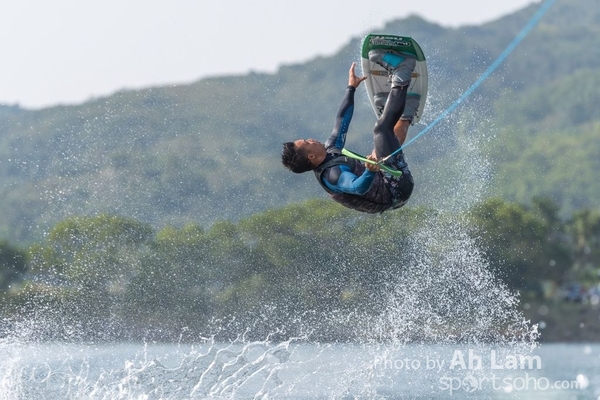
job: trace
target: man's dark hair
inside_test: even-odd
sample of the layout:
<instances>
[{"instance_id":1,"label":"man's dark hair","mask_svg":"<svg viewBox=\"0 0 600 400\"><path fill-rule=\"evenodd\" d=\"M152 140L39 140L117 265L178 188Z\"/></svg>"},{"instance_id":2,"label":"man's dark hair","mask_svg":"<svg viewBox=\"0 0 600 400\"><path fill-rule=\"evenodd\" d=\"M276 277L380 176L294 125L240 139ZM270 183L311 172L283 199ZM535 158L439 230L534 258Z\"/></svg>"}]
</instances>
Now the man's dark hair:
<instances>
[{"instance_id":1,"label":"man's dark hair","mask_svg":"<svg viewBox=\"0 0 600 400\"><path fill-rule=\"evenodd\" d=\"M294 142L285 142L283 145L282 159L282 163L286 168L295 173L301 173L309 171L314 169L315 167L309 159L304 151L297 149Z\"/></svg>"}]
</instances>

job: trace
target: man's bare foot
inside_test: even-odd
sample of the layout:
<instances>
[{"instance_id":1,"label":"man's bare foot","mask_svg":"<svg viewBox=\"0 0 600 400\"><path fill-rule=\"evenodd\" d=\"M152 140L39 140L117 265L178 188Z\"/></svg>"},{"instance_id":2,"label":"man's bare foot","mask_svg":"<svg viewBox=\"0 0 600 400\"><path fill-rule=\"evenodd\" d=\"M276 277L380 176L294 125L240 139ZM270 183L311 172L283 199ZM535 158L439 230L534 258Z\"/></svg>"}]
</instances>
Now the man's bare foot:
<instances>
[{"instance_id":1,"label":"man's bare foot","mask_svg":"<svg viewBox=\"0 0 600 400\"><path fill-rule=\"evenodd\" d=\"M411 122L410 120L403 120L401 119L395 124L394 129L394 133L398 139L401 145L405 142L409 126L410 126Z\"/></svg>"}]
</instances>

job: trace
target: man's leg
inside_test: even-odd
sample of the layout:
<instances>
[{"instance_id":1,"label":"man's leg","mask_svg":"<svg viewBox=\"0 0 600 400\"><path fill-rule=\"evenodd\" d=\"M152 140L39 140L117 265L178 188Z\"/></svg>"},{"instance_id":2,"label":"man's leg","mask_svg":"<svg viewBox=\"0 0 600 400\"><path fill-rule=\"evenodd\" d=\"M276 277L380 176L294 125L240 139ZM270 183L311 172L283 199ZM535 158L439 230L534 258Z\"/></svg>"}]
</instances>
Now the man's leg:
<instances>
[{"instance_id":1,"label":"man's leg","mask_svg":"<svg viewBox=\"0 0 600 400\"><path fill-rule=\"evenodd\" d=\"M374 145L376 154L378 158L386 157L399 148L401 144L398 137L395 135L394 128L402 115L404 110L407 90L407 85L400 87L393 87L390 92L383 113L376 123L374 129Z\"/></svg>"},{"instance_id":2,"label":"man's leg","mask_svg":"<svg viewBox=\"0 0 600 400\"><path fill-rule=\"evenodd\" d=\"M411 122L409 119L401 119L406 103L406 95L408 86L392 88L385 106L383 113L377 122L374 129L374 139L376 156L380 158L385 157L398 150L406 137L406 132ZM384 174L384 182L391 195L391 201L390 208L394 209L400 207L406 203L412 194L414 186L414 181L404 157L403 151L398 151L394 156L386 160L386 164L403 172L400 177L387 176Z\"/></svg>"},{"instance_id":3,"label":"man's leg","mask_svg":"<svg viewBox=\"0 0 600 400\"><path fill-rule=\"evenodd\" d=\"M399 135L396 135L394 128L403 114L406 102L407 90L417 61L414 57L404 54L403 55L379 50L369 51L369 59L381 65L389 71L391 76L392 87L385 104L384 111L374 126L374 138L375 152L379 158L386 157L398 149L405 140L407 127L403 130L402 123L398 128Z\"/></svg>"},{"instance_id":4,"label":"man's leg","mask_svg":"<svg viewBox=\"0 0 600 400\"><path fill-rule=\"evenodd\" d=\"M391 73L392 87L384 107L383 113L376 123L374 129L374 135L375 151L378 158L386 157L398 150L406 137L406 133L418 106L414 108L414 100L411 104L407 103L407 91L416 63L415 59L405 55L383 53L375 51L369 53L369 59L380 64ZM402 176L398 178L384 175L384 181L392 197L391 208L398 208L405 204L411 196L414 185L414 181L405 161L403 152L399 151L392 158L388 159L386 163L402 171ZM400 120L407 111L410 115L404 120Z\"/></svg>"}]
</instances>

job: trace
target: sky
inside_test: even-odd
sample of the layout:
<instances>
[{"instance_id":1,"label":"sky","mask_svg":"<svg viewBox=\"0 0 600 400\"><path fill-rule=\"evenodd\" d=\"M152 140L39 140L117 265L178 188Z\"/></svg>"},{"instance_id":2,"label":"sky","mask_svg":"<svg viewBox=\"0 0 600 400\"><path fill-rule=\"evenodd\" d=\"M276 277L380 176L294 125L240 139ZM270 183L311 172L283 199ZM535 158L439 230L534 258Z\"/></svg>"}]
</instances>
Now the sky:
<instances>
[{"instance_id":1,"label":"sky","mask_svg":"<svg viewBox=\"0 0 600 400\"><path fill-rule=\"evenodd\" d=\"M276 72L278 66L304 62L319 56L331 56L352 39L380 29L389 21L415 14L431 22L450 27L485 23L521 9L540 0L507 0L490 2L479 0L427 0L390 2L346 0L119 0L10 0L3 5L0 15L0 36L2 40L0 70L0 103L36 109L61 104L77 104L122 90L191 83L206 77L259 72Z\"/></svg>"}]
</instances>

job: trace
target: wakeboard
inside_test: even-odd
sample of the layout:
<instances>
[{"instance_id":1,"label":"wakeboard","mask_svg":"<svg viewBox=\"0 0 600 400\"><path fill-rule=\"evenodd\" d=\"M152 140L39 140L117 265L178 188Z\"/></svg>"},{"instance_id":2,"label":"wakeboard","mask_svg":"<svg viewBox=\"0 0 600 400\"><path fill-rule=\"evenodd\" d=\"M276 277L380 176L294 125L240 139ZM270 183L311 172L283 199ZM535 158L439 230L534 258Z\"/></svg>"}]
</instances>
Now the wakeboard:
<instances>
[{"instance_id":1,"label":"wakeboard","mask_svg":"<svg viewBox=\"0 0 600 400\"><path fill-rule=\"evenodd\" d=\"M420 102L417 114L413 119L413 123L417 123L422 115L425 105L428 88L428 79L426 61L424 53L418 43L412 37L371 33L366 36L363 42L361 54L361 63L363 75L367 77L365 81L365 85L370 103L378 119L383 111L383 106L375 104L375 98L383 96L386 98L391 89L391 81L388 71L378 64L369 61L368 56L369 51L375 49L380 49L391 50L400 53L408 53L414 55L417 61L408 90L408 96L416 94L420 96Z\"/></svg>"}]
</instances>

